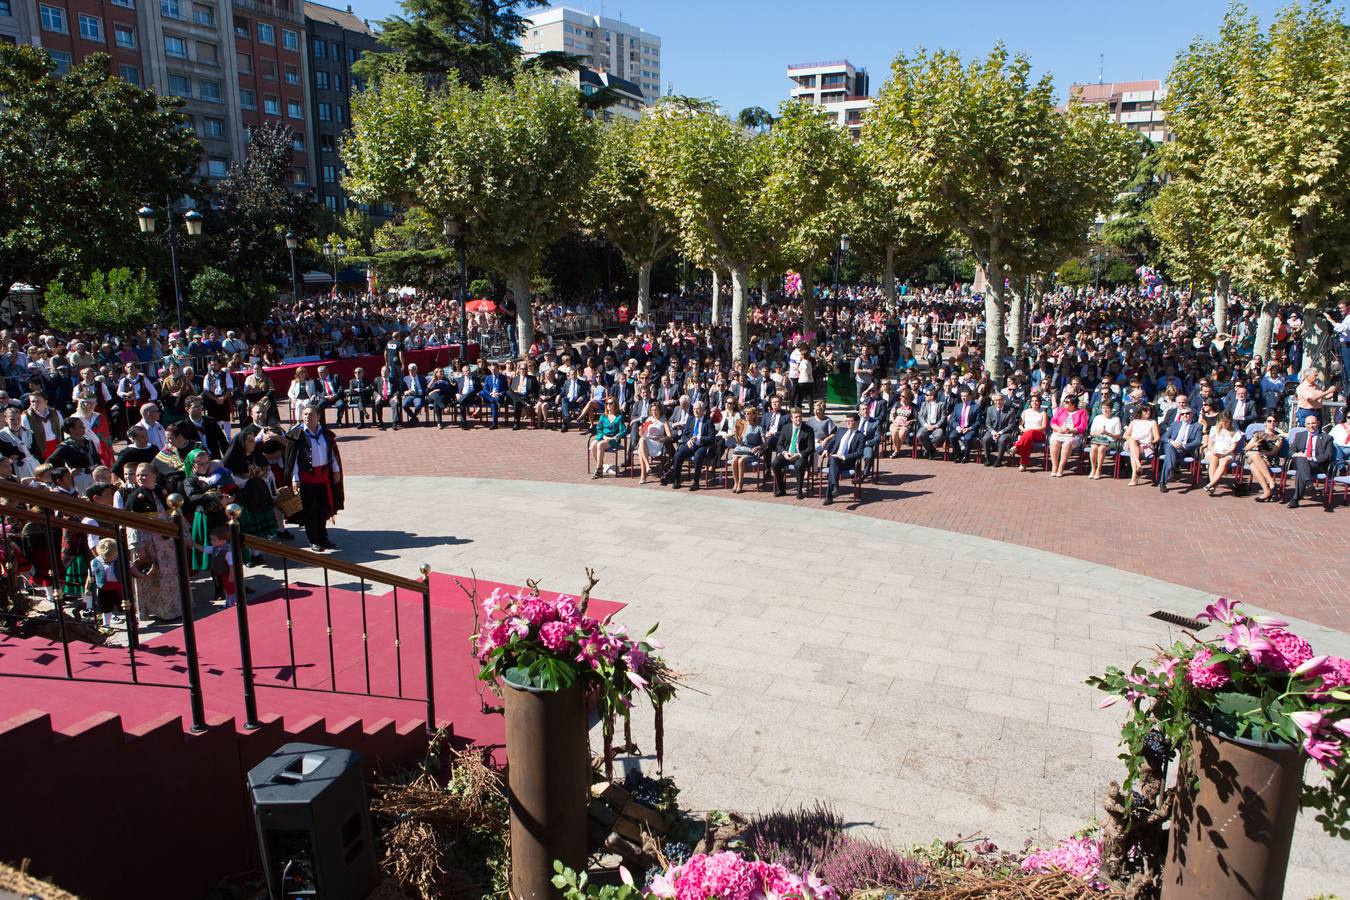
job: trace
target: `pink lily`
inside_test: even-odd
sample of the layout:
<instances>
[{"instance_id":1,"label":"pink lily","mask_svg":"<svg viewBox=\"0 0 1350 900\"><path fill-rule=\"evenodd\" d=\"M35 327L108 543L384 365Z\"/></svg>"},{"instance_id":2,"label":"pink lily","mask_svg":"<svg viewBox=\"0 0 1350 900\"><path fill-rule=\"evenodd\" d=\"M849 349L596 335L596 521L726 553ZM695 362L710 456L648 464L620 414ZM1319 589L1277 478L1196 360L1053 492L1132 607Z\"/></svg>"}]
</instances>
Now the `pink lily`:
<instances>
[{"instance_id":1,"label":"pink lily","mask_svg":"<svg viewBox=\"0 0 1350 900\"><path fill-rule=\"evenodd\" d=\"M1343 718L1331 724L1331 728L1341 733L1346 739L1350 739L1350 718Z\"/></svg>"},{"instance_id":2,"label":"pink lily","mask_svg":"<svg viewBox=\"0 0 1350 900\"><path fill-rule=\"evenodd\" d=\"M1259 626L1253 627L1243 624L1235 624L1224 638L1224 646L1230 652L1245 651L1259 660L1261 654L1274 650L1274 646L1264 635Z\"/></svg>"},{"instance_id":3,"label":"pink lily","mask_svg":"<svg viewBox=\"0 0 1350 900\"><path fill-rule=\"evenodd\" d=\"M1288 628L1289 622L1273 616L1265 615L1258 615L1251 617L1252 621L1261 626L1267 628Z\"/></svg>"},{"instance_id":4,"label":"pink lily","mask_svg":"<svg viewBox=\"0 0 1350 900\"><path fill-rule=\"evenodd\" d=\"M1298 677L1317 677L1329 669L1328 662L1329 657L1325 655L1310 658L1293 670L1292 675Z\"/></svg>"},{"instance_id":5,"label":"pink lily","mask_svg":"<svg viewBox=\"0 0 1350 900\"><path fill-rule=\"evenodd\" d=\"M1175 657L1165 657L1157 662L1150 674L1156 677L1161 677L1165 683L1169 684L1173 681L1174 671L1181 661Z\"/></svg>"},{"instance_id":6,"label":"pink lily","mask_svg":"<svg viewBox=\"0 0 1350 900\"><path fill-rule=\"evenodd\" d=\"M1319 731L1326 717L1324 711L1314 710L1308 710L1291 713L1289 717L1296 727L1310 739Z\"/></svg>"},{"instance_id":7,"label":"pink lily","mask_svg":"<svg viewBox=\"0 0 1350 900\"><path fill-rule=\"evenodd\" d=\"M1117 696L1109 696L1097 705L1097 709L1106 709L1116 704L1120 698Z\"/></svg>"},{"instance_id":8,"label":"pink lily","mask_svg":"<svg viewBox=\"0 0 1350 900\"><path fill-rule=\"evenodd\" d=\"M1309 738L1303 742L1303 750L1324 769L1335 768L1343 752L1339 741L1329 740L1324 740Z\"/></svg>"},{"instance_id":9,"label":"pink lily","mask_svg":"<svg viewBox=\"0 0 1350 900\"><path fill-rule=\"evenodd\" d=\"M1196 616L1197 620L1226 624L1233 624L1236 619L1236 609L1238 604L1222 597L1205 607L1203 611Z\"/></svg>"},{"instance_id":10,"label":"pink lily","mask_svg":"<svg viewBox=\"0 0 1350 900\"><path fill-rule=\"evenodd\" d=\"M643 678L631 669L625 667L625 673L629 681L637 688L641 690L646 689L648 685L647 680Z\"/></svg>"}]
</instances>

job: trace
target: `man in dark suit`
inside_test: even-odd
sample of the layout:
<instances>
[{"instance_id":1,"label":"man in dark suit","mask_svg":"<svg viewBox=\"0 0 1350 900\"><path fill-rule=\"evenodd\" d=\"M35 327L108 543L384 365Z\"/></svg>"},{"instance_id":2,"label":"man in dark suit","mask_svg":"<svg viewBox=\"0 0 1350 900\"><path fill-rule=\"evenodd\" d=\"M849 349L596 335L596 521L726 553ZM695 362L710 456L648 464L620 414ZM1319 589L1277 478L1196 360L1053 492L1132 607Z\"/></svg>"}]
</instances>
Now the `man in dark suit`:
<instances>
[{"instance_id":1,"label":"man in dark suit","mask_svg":"<svg viewBox=\"0 0 1350 900\"><path fill-rule=\"evenodd\" d=\"M357 411L358 417L358 429L364 429L366 421L367 411L373 404L373 389L371 383L366 380L363 367L357 367L354 371L354 376L347 386L346 406L349 410L353 409Z\"/></svg>"},{"instance_id":2,"label":"man in dark suit","mask_svg":"<svg viewBox=\"0 0 1350 900\"><path fill-rule=\"evenodd\" d=\"M948 421L948 432L954 463L968 463L971 458L971 449L979 433L979 410L977 405L972 402L970 388L962 387L959 392L959 401L953 408Z\"/></svg>"},{"instance_id":3,"label":"man in dark suit","mask_svg":"<svg viewBox=\"0 0 1350 900\"><path fill-rule=\"evenodd\" d=\"M512 430L519 430L523 427L520 422L522 409L531 413L539 396L539 385L533 362L528 364L522 362L512 382L507 398L513 412L513 423Z\"/></svg>"},{"instance_id":4,"label":"man in dark suit","mask_svg":"<svg viewBox=\"0 0 1350 900\"><path fill-rule=\"evenodd\" d=\"M1246 384L1240 382L1235 385L1230 393L1225 405L1225 410L1232 416L1234 427L1239 431L1245 433L1247 426L1258 420L1260 415L1257 402L1251 395Z\"/></svg>"},{"instance_id":5,"label":"man in dark suit","mask_svg":"<svg viewBox=\"0 0 1350 900\"><path fill-rule=\"evenodd\" d=\"M985 466L1001 467L1005 455L1018 436L1019 417L1015 408L1007 402L1005 395L1001 393L994 393L992 405L986 410L982 440Z\"/></svg>"},{"instance_id":6,"label":"man in dark suit","mask_svg":"<svg viewBox=\"0 0 1350 900\"><path fill-rule=\"evenodd\" d=\"M768 407L763 416L762 425L766 446L772 447L789 419L789 415L782 407L781 398L771 397L768 402Z\"/></svg>"},{"instance_id":7,"label":"man in dark suit","mask_svg":"<svg viewBox=\"0 0 1350 900\"><path fill-rule=\"evenodd\" d=\"M937 399L931 387L926 393L926 400L920 405L916 427L917 438L924 457L931 459L936 457L937 449L946 439L945 429L948 421L943 403Z\"/></svg>"},{"instance_id":8,"label":"man in dark suit","mask_svg":"<svg viewBox=\"0 0 1350 900\"><path fill-rule=\"evenodd\" d=\"M775 486L775 497L785 496L786 471L790 468L795 472L797 485L797 499L804 499L803 481L805 472L814 454L814 431L804 423L801 408L793 408L789 421L778 430L776 441L770 443L766 438L766 445L774 450L771 463Z\"/></svg>"},{"instance_id":9,"label":"man in dark suit","mask_svg":"<svg viewBox=\"0 0 1350 900\"><path fill-rule=\"evenodd\" d=\"M1290 467L1295 471L1295 483L1294 494L1288 504L1288 508L1297 508L1309 484L1316 484L1316 475L1325 474L1333 455L1332 441L1329 435L1320 430L1320 415L1310 415L1305 420L1306 435L1294 434L1289 441Z\"/></svg>"},{"instance_id":10,"label":"man in dark suit","mask_svg":"<svg viewBox=\"0 0 1350 900\"><path fill-rule=\"evenodd\" d=\"M203 399L198 395L189 398L185 406L185 421L189 422L197 429L200 442L213 459L222 459L228 447L229 442L220 424L214 419L205 415Z\"/></svg>"},{"instance_id":11,"label":"man in dark suit","mask_svg":"<svg viewBox=\"0 0 1350 900\"><path fill-rule=\"evenodd\" d=\"M693 480L690 491L699 489L703 464L715 437L715 429L703 403L699 402L693 406L693 412L685 427L676 450L671 468L662 478L662 484L669 483L672 478L676 489L682 487L682 472L685 462L692 462L693 470Z\"/></svg>"},{"instance_id":12,"label":"man in dark suit","mask_svg":"<svg viewBox=\"0 0 1350 900\"><path fill-rule=\"evenodd\" d=\"M560 409L561 429L562 433L567 433L570 420L585 406L589 397L590 386L582 376L578 368L574 367L563 385L560 394Z\"/></svg>"},{"instance_id":13,"label":"man in dark suit","mask_svg":"<svg viewBox=\"0 0 1350 900\"><path fill-rule=\"evenodd\" d=\"M874 401L860 403L858 409L858 431L863 440L863 455L864 469L868 469L877 452L881 442L882 434L880 420L872 415L871 410L877 406Z\"/></svg>"},{"instance_id":14,"label":"man in dark suit","mask_svg":"<svg viewBox=\"0 0 1350 900\"><path fill-rule=\"evenodd\" d=\"M374 381L373 387L374 399L374 420L381 431L386 427L383 419L384 409L389 409L395 431L399 430L401 421L400 384L397 379L391 376L389 367L385 366L378 377Z\"/></svg>"},{"instance_id":15,"label":"man in dark suit","mask_svg":"<svg viewBox=\"0 0 1350 900\"><path fill-rule=\"evenodd\" d=\"M320 410L321 423L325 422L326 418L325 411L329 409L337 410L335 424L341 424L347 405L340 377L329 372L326 366L321 365L318 369L317 387L318 395L313 404Z\"/></svg>"},{"instance_id":16,"label":"man in dark suit","mask_svg":"<svg viewBox=\"0 0 1350 900\"><path fill-rule=\"evenodd\" d=\"M1197 422L1194 410L1189 407L1177 410L1178 416L1166 433L1163 446L1164 450L1159 479L1159 490L1165 494L1168 490L1168 483L1177 467L1188 457L1192 457L1197 453L1203 438L1203 426Z\"/></svg>"},{"instance_id":17,"label":"man in dark suit","mask_svg":"<svg viewBox=\"0 0 1350 900\"><path fill-rule=\"evenodd\" d=\"M836 435L832 451L828 458L828 482L824 502L826 506L832 504L840 475L862 474L865 438L859 429L860 417L855 412L847 415L847 429Z\"/></svg>"},{"instance_id":18,"label":"man in dark suit","mask_svg":"<svg viewBox=\"0 0 1350 900\"><path fill-rule=\"evenodd\" d=\"M426 405L426 383L424 377L419 373L416 363L408 365L408 374L403 378L402 405L407 412L409 427L421 424L419 418Z\"/></svg>"},{"instance_id":19,"label":"man in dark suit","mask_svg":"<svg viewBox=\"0 0 1350 900\"><path fill-rule=\"evenodd\" d=\"M471 426L469 415L470 406L479 402L479 391L477 379L473 375L469 363L462 365L460 376L456 379L457 400L460 411L460 427L464 430L469 430ZM566 430L565 419L564 420L564 430Z\"/></svg>"}]
</instances>

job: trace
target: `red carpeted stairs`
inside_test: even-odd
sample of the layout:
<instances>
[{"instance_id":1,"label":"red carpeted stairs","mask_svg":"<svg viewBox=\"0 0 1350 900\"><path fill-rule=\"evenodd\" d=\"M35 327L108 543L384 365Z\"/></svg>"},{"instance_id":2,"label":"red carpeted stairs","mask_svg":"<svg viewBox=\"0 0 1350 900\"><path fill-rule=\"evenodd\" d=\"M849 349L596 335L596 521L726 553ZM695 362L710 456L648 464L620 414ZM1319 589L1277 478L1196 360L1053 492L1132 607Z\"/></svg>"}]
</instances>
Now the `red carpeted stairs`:
<instances>
[{"instance_id":1,"label":"red carpeted stairs","mask_svg":"<svg viewBox=\"0 0 1350 900\"><path fill-rule=\"evenodd\" d=\"M251 643L260 729L245 730L237 618L231 609L199 620L196 633L208 730L191 735L182 630L158 637L135 654L135 677L127 649L71 644L72 680L66 679L61 644L44 639L0 638L0 803L0 860L32 858L35 873L55 875L62 885L86 897L161 896L200 897L221 877L256 865L255 837L244 782L245 773L283 743L299 740L360 750L368 766L413 764L426 753L425 646L421 597L404 591L364 595L333 572L334 587L295 585L249 603ZM451 576L433 573L430 612L437 725L450 728L457 742L478 744L503 761L503 719L483 712L483 698L494 704L468 651L474 612ZM601 616L620 607L596 600L591 609ZM504 585L479 581L479 597Z\"/></svg>"}]
</instances>

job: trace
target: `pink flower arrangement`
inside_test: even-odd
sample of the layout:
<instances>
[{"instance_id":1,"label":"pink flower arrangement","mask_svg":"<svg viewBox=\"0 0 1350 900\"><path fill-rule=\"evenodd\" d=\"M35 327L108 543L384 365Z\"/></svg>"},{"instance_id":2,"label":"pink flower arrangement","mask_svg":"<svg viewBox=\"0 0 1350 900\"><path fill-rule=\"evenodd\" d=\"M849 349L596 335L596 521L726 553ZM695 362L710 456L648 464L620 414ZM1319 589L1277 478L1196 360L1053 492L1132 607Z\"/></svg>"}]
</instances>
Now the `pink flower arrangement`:
<instances>
[{"instance_id":1,"label":"pink flower arrangement","mask_svg":"<svg viewBox=\"0 0 1350 900\"><path fill-rule=\"evenodd\" d=\"M1296 745L1325 772L1332 788L1305 787L1304 804L1325 814L1317 817L1329 829L1340 829L1350 822L1350 803L1337 799L1350 777L1350 659L1317 655L1308 640L1288 629L1289 623L1275 617L1247 615L1237 602L1222 597L1207 606L1196 618L1222 629L1208 640L1192 635L1160 651L1151 662L1137 664L1127 672L1115 667L1087 681L1111 695L1101 707L1123 698L1131 709L1122 731L1129 771L1124 788L1129 793L1147 748L1163 747L1188 755L1191 729L1196 723L1221 735ZM1178 669L1185 677L1172 677Z\"/></svg>"},{"instance_id":2,"label":"pink flower arrangement","mask_svg":"<svg viewBox=\"0 0 1350 900\"><path fill-rule=\"evenodd\" d=\"M798 900L838 900L836 892L812 873L798 875L791 873L783 866L758 860L748 860L733 852L726 851L716 854L698 854L653 879L646 889L649 896L679 900Z\"/></svg>"},{"instance_id":3,"label":"pink flower arrangement","mask_svg":"<svg viewBox=\"0 0 1350 900\"><path fill-rule=\"evenodd\" d=\"M1089 882L1097 890L1105 890L1108 886L1097 877L1101 868L1102 841L1098 838L1070 838L1060 841L1054 848L1033 850L1021 861L1020 868L1025 872L1044 872L1059 870Z\"/></svg>"}]
</instances>

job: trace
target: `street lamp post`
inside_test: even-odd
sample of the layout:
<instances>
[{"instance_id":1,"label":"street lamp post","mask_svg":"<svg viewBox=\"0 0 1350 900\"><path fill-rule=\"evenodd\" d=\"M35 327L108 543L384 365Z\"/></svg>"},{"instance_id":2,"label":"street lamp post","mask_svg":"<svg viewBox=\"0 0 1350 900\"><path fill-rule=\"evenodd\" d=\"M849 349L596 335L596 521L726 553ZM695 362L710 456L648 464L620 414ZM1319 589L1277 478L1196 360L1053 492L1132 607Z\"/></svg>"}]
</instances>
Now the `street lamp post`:
<instances>
[{"instance_id":1,"label":"street lamp post","mask_svg":"<svg viewBox=\"0 0 1350 900\"><path fill-rule=\"evenodd\" d=\"M460 364L467 362L468 335L467 314L468 293L467 288L467 264L466 253L467 235L464 234L458 219L450 218L445 221L445 232L448 241L457 243L458 247L460 309Z\"/></svg>"},{"instance_id":2,"label":"street lamp post","mask_svg":"<svg viewBox=\"0 0 1350 900\"><path fill-rule=\"evenodd\" d=\"M299 289L295 257L295 251L298 246L298 239L294 232L288 231L285 235L285 241L288 251L290 259L291 275L293 302L299 300Z\"/></svg>"},{"instance_id":3,"label":"street lamp post","mask_svg":"<svg viewBox=\"0 0 1350 900\"><path fill-rule=\"evenodd\" d=\"M840 292L840 273L843 255L849 251L851 241L849 235L843 234L840 239L838 250L835 257L833 297L833 302L837 310L840 302L839 294Z\"/></svg>"},{"instance_id":4,"label":"street lamp post","mask_svg":"<svg viewBox=\"0 0 1350 900\"><path fill-rule=\"evenodd\" d=\"M330 242L325 242L323 246L323 254L330 259L333 267L333 293L336 297L337 289L337 279L340 260L346 255L345 243L339 243L334 245Z\"/></svg>"},{"instance_id":5,"label":"street lamp post","mask_svg":"<svg viewBox=\"0 0 1350 900\"><path fill-rule=\"evenodd\" d=\"M166 194L165 200L166 210L166 229L171 255L172 271L178 330L180 336L185 334L183 303L180 274L177 253L177 244L176 231L173 221L173 208L170 199ZM149 205L144 205L135 212L141 233L149 235L154 233L156 225L154 210ZM183 217L188 234L193 237L201 235L203 215L191 208Z\"/></svg>"}]
</instances>

